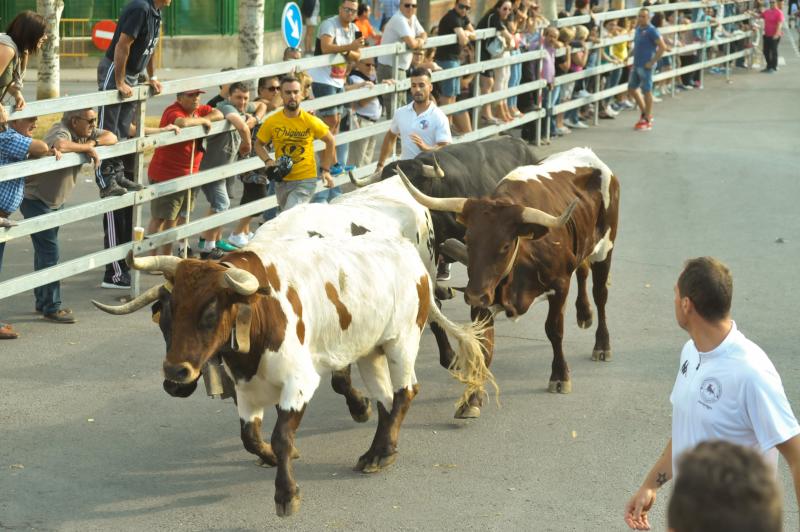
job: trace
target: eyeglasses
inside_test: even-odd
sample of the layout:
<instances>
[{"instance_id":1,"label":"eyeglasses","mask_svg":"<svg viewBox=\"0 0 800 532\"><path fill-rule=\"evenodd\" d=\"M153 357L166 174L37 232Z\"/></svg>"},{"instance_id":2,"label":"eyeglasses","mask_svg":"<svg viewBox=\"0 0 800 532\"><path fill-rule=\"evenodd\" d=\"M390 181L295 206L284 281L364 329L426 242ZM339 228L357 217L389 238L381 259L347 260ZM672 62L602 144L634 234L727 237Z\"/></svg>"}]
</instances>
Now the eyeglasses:
<instances>
[{"instance_id":1,"label":"eyeglasses","mask_svg":"<svg viewBox=\"0 0 800 532\"><path fill-rule=\"evenodd\" d=\"M357 9L356 9L345 7L340 8L346 13L353 14L357 13Z\"/></svg>"},{"instance_id":2,"label":"eyeglasses","mask_svg":"<svg viewBox=\"0 0 800 532\"><path fill-rule=\"evenodd\" d=\"M403 6L407 8L411 8L415 9L417 8L417 4L403 4Z\"/></svg>"},{"instance_id":3,"label":"eyeglasses","mask_svg":"<svg viewBox=\"0 0 800 532\"><path fill-rule=\"evenodd\" d=\"M97 117L89 119L82 117L78 116L77 119L82 120L86 122L90 125L93 126L97 123Z\"/></svg>"},{"instance_id":4,"label":"eyeglasses","mask_svg":"<svg viewBox=\"0 0 800 532\"><path fill-rule=\"evenodd\" d=\"M462 4L458 4L457 6L458 8L464 10L469 11L471 10L471 6Z\"/></svg>"}]
</instances>

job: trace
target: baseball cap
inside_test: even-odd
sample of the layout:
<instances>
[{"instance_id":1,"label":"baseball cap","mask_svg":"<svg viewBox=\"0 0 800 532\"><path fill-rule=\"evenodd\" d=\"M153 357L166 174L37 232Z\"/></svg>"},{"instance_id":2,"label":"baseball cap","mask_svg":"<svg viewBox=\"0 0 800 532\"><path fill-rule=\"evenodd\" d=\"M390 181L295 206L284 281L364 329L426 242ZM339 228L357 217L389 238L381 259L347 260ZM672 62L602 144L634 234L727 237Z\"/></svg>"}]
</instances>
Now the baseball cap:
<instances>
[{"instance_id":1,"label":"baseball cap","mask_svg":"<svg viewBox=\"0 0 800 532\"><path fill-rule=\"evenodd\" d=\"M206 93L206 91L198 89L195 89L191 90L183 91L176 94L179 96L184 95L189 96L193 96L197 94L202 94Z\"/></svg>"}]
</instances>

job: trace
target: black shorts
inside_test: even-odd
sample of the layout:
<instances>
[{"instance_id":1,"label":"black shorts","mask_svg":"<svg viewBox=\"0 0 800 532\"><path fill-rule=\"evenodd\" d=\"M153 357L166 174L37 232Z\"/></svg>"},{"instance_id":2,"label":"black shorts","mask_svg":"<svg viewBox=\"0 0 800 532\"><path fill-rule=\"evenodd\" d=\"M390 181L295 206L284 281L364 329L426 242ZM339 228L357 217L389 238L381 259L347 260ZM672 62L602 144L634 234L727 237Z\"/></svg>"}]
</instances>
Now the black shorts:
<instances>
[{"instance_id":1,"label":"black shorts","mask_svg":"<svg viewBox=\"0 0 800 532\"><path fill-rule=\"evenodd\" d=\"M241 205L267 197L268 193L266 184L259 184L243 182L243 193L240 204Z\"/></svg>"}]
</instances>

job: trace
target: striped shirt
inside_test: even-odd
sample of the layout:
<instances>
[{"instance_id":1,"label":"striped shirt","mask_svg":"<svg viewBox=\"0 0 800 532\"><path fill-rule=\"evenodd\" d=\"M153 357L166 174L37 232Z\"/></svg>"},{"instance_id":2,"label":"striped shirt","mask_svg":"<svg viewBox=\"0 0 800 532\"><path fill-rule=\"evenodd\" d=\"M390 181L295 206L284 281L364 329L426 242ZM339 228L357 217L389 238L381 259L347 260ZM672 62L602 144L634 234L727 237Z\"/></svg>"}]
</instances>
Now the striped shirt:
<instances>
[{"instance_id":1,"label":"striped shirt","mask_svg":"<svg viewBox=\"0 0 800 532\"><path fill-rule=\"evenodd\" d=\"M28 155L29 148L32 142L32 138L23 135L9 127L6 131L0 132L0 165L5 165L26 160ZM22 202L24 189L24 176L14 179L0 182L0 210L10 214L16 211Z\"/></svg>"}]
</instances>

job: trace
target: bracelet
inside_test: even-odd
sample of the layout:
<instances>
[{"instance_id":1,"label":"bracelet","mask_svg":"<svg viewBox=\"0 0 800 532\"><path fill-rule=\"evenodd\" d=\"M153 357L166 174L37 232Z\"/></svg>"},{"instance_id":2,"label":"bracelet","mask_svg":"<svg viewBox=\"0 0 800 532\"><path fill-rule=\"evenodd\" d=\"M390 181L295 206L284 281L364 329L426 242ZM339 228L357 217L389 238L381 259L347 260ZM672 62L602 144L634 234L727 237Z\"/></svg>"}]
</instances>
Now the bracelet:
<instances>
[{"instance_id":1,"label":"bracelet","mask_svg":"<svg viewBox=\"0 0 800 532\"><path fill-rule=\"evenodd\" d=\"M159 78L155 75L149 77L149 81L157 81L158 79Z\"/></svg>"},{"instance_id":2,"label":"bracelet","mask_svg":"<svg viewBox=\"0 0 800 532\"><path fill-rule=\"evenodd\" d=\"M320 166L320 169L324 172L330 173L330 168L327 168Z\"/></svg>"}]
</instances>

